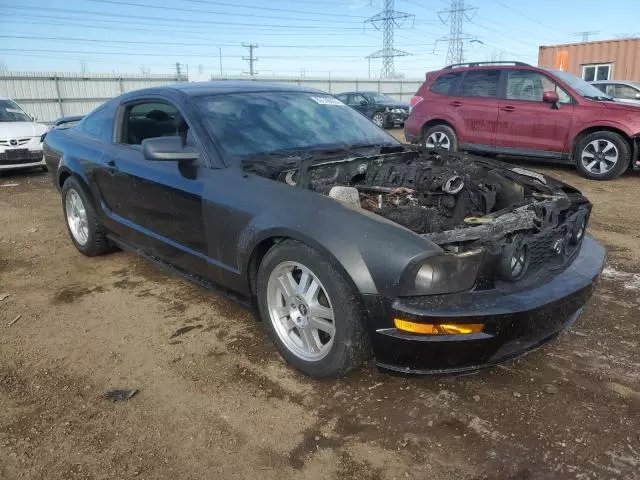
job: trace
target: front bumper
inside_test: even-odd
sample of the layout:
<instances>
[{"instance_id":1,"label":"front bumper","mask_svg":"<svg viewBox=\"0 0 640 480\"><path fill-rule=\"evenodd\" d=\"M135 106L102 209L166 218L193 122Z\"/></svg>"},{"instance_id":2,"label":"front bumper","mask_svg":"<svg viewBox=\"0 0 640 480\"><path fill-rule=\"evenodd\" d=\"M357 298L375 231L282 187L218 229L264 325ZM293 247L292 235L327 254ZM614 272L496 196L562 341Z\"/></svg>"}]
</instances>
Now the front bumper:
<instances>
[{"instance_id":1,"label":"front bumper","mask_svg":"<svg viewBox=\"0 0 640 480\"><path fill-rule=\"evenodd\" d=\"M570 266L546 283L535 288L516 292L468 292L445 295L402 298L387 300L370 297L367 301L369 309L374 313L372 340L377 365L382 368L405 373L425 374L464 373L500 363L528 352L550 341L573 323L582 313L604 264L605 249L590 237L585 237L579 254ZM459 335L423 335L411 334L387 326L392 324L393 318L428 323L484 323L482 333Z\"/></svg>"},{"instance_id":2,"label":"front bumper","mask_svg":"<svg viewBox=\"0 0 640 480\"><path fill-rule=\"evenodd\" d=\"M408 112L397 113L395 112L389 112L388 114L387 112L386 120L387 124L396 125L404 125L409 115Z\"/></svg>"},{"instance_id":3,"label":"front bumper","mask_svg":"<svg viewBox=\"0 0 640 480\"><path fill-rule=\"evenodd\" d=\"M12 153L8 148L7 150L0 152L0 171L21 168L41 166L45 166L42 149L37 150L23 149L17 149L19 154Z\"/></svg>"}]
</instances>

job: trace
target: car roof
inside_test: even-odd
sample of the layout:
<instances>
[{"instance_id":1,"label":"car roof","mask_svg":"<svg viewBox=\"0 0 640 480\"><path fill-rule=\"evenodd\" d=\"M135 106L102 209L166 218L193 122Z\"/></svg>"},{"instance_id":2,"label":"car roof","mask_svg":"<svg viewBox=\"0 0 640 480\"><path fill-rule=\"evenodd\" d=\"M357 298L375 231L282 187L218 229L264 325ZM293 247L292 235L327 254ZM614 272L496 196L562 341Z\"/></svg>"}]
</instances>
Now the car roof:
<instances>
[{"instance_id":1,"label":"car roof","mask_svg":"<svg viewBox=\"0 0 640 480\"><path fill-rule=\"evenodd\" d=\"M250 92L283 91L320 93L327 94L323 91L307 87L300 87L295 85L247 80L237 80L231 81L221 80L219 81L179 83L167 85L162 87L156 87L144 90L147 92L155 91L178 90L189 96L201 96L206 95Z\"/></svg>"},{"instance_id":2,"label":"car roof","mask_svg":"<svg viewBox=\"0 0 640 480\"><path fill-rule=\"evenodd\" d=\"M636 86L640 85L640 82L636 81L613 80L612 80L599 80L595 81L592 81L588 83L595 84L615 84L632 86Z\"/></svg>"},{"instance_id":3,"label":"car roof","mask_svg":"<svg viewBox=\"0 0 640 480\"><path fill-rule=\"evenodd\" d=\"M369 91L349 91L345 92L341 92L336 95L353 94L368 94L379 93L381 92Z\"/></svg>"}]
</instances>

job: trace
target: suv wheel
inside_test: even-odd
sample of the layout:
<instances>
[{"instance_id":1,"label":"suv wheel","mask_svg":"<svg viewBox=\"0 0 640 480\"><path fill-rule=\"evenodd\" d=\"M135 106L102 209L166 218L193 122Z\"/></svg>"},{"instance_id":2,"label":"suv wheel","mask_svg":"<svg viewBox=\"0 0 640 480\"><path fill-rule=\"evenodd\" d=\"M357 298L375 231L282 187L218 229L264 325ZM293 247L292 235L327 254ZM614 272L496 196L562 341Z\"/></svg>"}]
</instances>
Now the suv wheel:
<instances>
[{"instance_id":1,"label":"suv wheel","mask_svg":"<svg viewBox=\"0 0 640 480\"><path fill-rule=\"evenodd\" d=\"M444 149L450 151L457 151L458 147L456 134L451 128L444 124L440 124L431 127L424 132L423 137L423 145L428 148Z\"/></svg>"},{"instance_id":2,"label":"suv wheel","mask_svg":"<svg viewBox=\"0 0 640 480\"><path fill-rule=\"evenodd\" d=\"M607 131L602 131L589 134L582 139L577 146L575 160L578 168L582 175L590 179L603 180L607 180L615 178L621 175L628 168L630 161L630 151L629 146L625 139L616 133Z\"/></svg>"},{"instance_id":3,"label":"suv wheel","mask_svg":"<svg viewBox=\"0 0 640 480\"><path fill-rule=\"evenodd\" d=\"M384 128L386 123L385 116L384 114L380 112L376 112L373 116L372 118L372 122L377 126L381 128Z\"/></svg>"},{"instance_id":4,"label":"suv wheel","mask_svg":"<svg viewBox=\"0 0 640 480\"><path fill-rule=\"evenodd\" d=\"M339 271L317 251L299 242L287 240L280 243L267 252L259 268L256 292L260 314L266 331L285 360L305 374L314 377L339 377L368 358L370 352L368 337L364 327L364 311L357 299L357 294Z\"/></svg>"}]
</instances>

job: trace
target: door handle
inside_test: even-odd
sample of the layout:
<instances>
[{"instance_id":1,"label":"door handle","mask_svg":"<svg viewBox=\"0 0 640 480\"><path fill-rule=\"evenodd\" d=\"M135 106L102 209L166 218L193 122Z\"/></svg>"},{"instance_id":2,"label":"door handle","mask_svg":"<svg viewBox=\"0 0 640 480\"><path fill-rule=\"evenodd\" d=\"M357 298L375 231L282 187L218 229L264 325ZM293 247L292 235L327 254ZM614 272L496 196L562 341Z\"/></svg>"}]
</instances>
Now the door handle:
<instances>
[{"instance_id":1,"label":"door handle","mask_svg":"<svg viewBox=\"0 0 640 480\"><path fill-rule=\"evenodd\" d=\"M502 107L502 110L507 112L511 112L515 110L515 107L510 105L509 105Z\"/></svg>"},{"instance_id":2,"label":"door handle","mask_svg":"<svg viewBox=\"0 0 640 480\"><path fill-rule=\"evenodd\" d=\"M117 174L119 170L114 160L110 160L106 163L107 169L108 174L113 176L113 175Z\"/></svg>"},{"instance_id":3,"label":"door handle","mask_svg":"<svg viewBox=\"0 0 640 480\"><path fill-rule=\"evenodd\" d=\"M463 105L462 102L458 101L454 101L450 102L450 105L454 107L459 107Z\"/></svg>"}]
</instances>

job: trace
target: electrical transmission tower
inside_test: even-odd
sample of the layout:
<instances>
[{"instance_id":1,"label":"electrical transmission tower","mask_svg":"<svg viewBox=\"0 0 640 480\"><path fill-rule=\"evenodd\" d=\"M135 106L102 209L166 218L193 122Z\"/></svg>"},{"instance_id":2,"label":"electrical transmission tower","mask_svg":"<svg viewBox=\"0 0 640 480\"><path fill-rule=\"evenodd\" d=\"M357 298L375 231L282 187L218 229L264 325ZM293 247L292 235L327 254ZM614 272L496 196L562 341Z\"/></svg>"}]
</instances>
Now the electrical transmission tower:
<instances>
[{"instance_id":1,"label":"electrical transmission tower","mask_svg":"<svg viewBox=\"0 0 640 480\"><path fill-rule=\"evenodd\" d=\"M383 48L366 57L367 59L376 58L383 58L381 74L381 78L395 78L394 57L411 55L409 53L394 48L394 30L409 19L413 20L415 16L410 14L394 10L394 0L384 0L384 10L364 21L371 24L375 29L383 31Z\"/></svg>"},{"instance_id":2,"label":"electrical transmission tower","mask_svg":"<svg viewBox=\"0 0 640 480\"><path fill-rule=\"evenodd\" d=\"M590 36L600 33L599 31L582 31L580 32L576 32L575 31L574 36L580 37L582 40L582 42L588 42Z\"/></svg>"},{"instance_id":3,"label":"electrical transmission tower","mask_svg":"<svg viewBox=\"0 0 640 480\"><path fill-rule=\"evenodd\" d=\"M476 40L476 38L463 35L463 23L465 19L471 20L470 12L476 13L476 7L465 7L464 0L451 0L449 9L438 12L438 15L443 24L449 23L450 27L450 31L449 36L438 40L435 42L444 41L448 42L448 49L446 59L446 64L464 63L464 41Z\"/></svg>"},{"instance_id":4,"label":"electrical transmission tower","mask_svg":"<svg viewBox=\"0 0 640 480\"><path fill-rule=\"evenodd\" d=\"M249 57L243 56L242 59L249 62L249 72L244 72L252 76L256 75L258 72L254 70L254 63L259 60L254 56L254 49L258 48L258 44L248 44L242 43L243 46L249 49Z\"/></svg>"}]
</instances>

